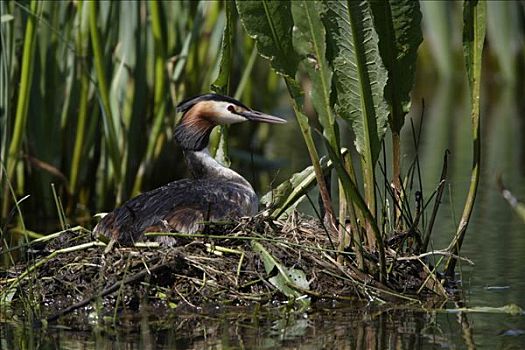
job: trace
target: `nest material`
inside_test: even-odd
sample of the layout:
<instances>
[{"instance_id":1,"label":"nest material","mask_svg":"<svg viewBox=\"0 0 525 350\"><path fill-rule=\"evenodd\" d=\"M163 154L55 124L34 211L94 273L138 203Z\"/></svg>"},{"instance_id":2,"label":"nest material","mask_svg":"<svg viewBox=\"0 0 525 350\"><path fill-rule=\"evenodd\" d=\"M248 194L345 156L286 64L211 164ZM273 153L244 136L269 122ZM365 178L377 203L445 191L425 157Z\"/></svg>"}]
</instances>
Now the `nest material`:
<instances>
[{"instance_id":1,"label":"nest material","mask_svg":"<svg viewBox=\"0 0 525 350\"><path fill-rule=\"evenodd\" d=\"M267 270L263 257L254 247L254 241L261 245L279 264L289 270L302 270L309 286L287 285L295 292L316 301L320 299L353 300L359 299L393 301L406 300L418 302L437 295L442 299L448 296L423 259L399 260L390 248L388 281L386 285L378 283L375 276L361 272L355 266L352 252L344 252L343 264L338 263L336 253L326 231L317 220L295 214L286 221L270 221L260 216L240 221L234 224L210 224L202 235L178 235L176 247L123 247L115 246L108 250L103 244L93 245L90 234L67 231L51 242L26 264L17 266L0 275L0 289L17 288L15 300L33 300L45 306L45 315L52 318L97 302L109 311L119 306L137 310L146 299L149 304L171 307L182 305L199 306L216 303L232 305L245 305L253 302L264 303L290 299L291 295L274 283L271 278L279 273L278 269ZM67 248L86 247L77 249L67 252Z\"/></svg>"}]
</instances>

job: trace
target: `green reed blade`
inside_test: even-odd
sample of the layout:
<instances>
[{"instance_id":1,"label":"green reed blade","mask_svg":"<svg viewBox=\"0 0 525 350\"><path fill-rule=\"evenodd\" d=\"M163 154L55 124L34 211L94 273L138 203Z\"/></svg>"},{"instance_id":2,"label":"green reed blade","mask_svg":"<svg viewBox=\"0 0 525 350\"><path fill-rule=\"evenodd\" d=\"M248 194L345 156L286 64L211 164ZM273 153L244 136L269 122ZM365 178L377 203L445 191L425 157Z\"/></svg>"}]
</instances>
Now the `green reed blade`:
<instances>
[{"instance_id":1,"label":"green reed blade","mask_svg":"<svg viewBox=\"0 0 525 350\"><path fill-rule=\"evenodd\" d=\"M41 2L33 0L30 5L31 14L28 16L25 33L20 82L14 127L8 154L6 170L6 176L9 180L13 178L15 169L18 162L20 150L26 127L27 118L27 114L29 106L29 95L32 82L33 69L35 45L35 37L38 17L41 9ZM6 217L8 210L9 196L5 195L3 204L2 217Z\"/></svg>"}]
</instances>

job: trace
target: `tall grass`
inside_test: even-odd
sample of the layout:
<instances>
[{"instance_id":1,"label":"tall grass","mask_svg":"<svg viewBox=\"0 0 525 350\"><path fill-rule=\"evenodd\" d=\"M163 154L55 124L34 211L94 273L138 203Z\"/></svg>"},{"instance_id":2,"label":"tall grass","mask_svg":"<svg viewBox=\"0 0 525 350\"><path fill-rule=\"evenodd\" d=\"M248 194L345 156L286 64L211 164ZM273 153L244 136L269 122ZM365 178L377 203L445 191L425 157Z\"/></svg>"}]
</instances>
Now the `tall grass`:
<instances>
[{"instance_id":1,"label":"tall grass","mask_svg":"<svg viewBox=\"0 0 525 350\"><path fill-rule=\"evenodd\" d=\"M33 15L28 18L25 28L23 52L22 57L22 64L19 83L20 87L16 108L16 112L14 121L14 125L7 153L6 176L7 180L13 178L16 166L18 162L18 154L21 148L23 135L26 127L29 104L29 96L32 83L34 54L35 50L35 41L37 21L35 17L40 14L41 4L37 1L31 1L30 10ZM2 216L7 215L8 201L9 196L4 196L4 206L2 212ZM7 193L7 186L4 186L4 193Z\"/></svg>"},{"instance_id":2,"label":"tall grass","mask_svg":"<svg viewBox=\"0 0 525 350\"><path fill-rule=\"evenodd\" d=\"M2 11L1 106L2 110L0 151L2 164L8 170L0 172L2 216L2 225L16 223L7 217L17 198L30 194L30 198L21 204L27 219L40 223L42 218L57 217L50 184L54 183L58 195L63 198L68 217L89 219L93 213L110 209L135 194L186 175L181 156L172 139L172 131L177 120L174 106L184 98L210 91L212 87L221 93L236 92L237 97L257 108L270 112L279 92L265 62L253 55L253 41L244 34L235 18L235 7L226 2L98 2L94 1L30 2L9 1L1 4ZM256 82L248 77L253 70L266 73L270 77ZM230 43L224 47L223 35L227 23ZM8 180L15 190L16 198L8 193Z\"/></svg>"}]
</instances>

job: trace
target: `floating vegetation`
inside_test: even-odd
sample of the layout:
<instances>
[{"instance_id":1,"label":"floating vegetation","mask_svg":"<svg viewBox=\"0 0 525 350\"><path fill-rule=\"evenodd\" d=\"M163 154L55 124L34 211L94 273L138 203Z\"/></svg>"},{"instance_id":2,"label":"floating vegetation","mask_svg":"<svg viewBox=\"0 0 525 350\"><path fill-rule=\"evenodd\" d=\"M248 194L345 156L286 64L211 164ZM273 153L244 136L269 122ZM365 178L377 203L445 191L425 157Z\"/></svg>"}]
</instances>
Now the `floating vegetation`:
<instances>
[{"instance_id":1,"label":"floating vegetation","mask_svg":"<svg viewBox=\"0 0 525 350\"><path fill-rule=\"evenodd\" d=\"M386 302L430 303L443 302L453 295L453 289L445 289L428 258L430 254L416 255L396 253L394 245L399 243L393 239L384 243L387 252L388 278L385 284L379 283L376 276L363 273L356 268L354 253L335 251L325 230L317 220L294 213L285 221L271 220L261 215L234 223L209 224L203 234L162 233L149 233L148 236L169 235L178 239L175 247L160 246L152 242L141 242L132 247L108 246L102 242L93 240L89 231L80 229L62 231L46 242L32 243L28 250L28 260L1 273L0 282L1 298L4 303L30 305L37 304L41 307L22 307L14 309L36 312L32 317L51 321L67 314L103 310L102 315L110 315L117 310L126 309L138 310L144 302L164 309L175 308L183 305L192 307L210 305L250 305L254 302L262 305L278 302L288 303L295 308L302 308L318 301L329 300L346 302L364 300L378 304ZM377 253L371 252L366 255L366 261L378 263ZM344 256L343 265L337 262L338 255Z\"/></svg>"}]
</instances>

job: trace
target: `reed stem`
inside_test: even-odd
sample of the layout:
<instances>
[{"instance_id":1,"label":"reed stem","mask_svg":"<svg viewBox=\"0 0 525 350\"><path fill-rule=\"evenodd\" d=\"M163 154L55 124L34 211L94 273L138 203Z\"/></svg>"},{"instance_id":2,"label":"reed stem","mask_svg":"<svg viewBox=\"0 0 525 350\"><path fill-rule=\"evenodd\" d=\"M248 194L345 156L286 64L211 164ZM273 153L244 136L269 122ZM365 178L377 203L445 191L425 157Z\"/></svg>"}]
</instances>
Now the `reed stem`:
<instances>
[{"instance_id":1,"label":"reed stem","mask_svg":"<svg viewBox=\"0 0 525 350\"><path fill-rule=\"evenodd\" d=\"M28 16L24 38L24 43L20 81L14 128L11 141L8 152L8 156L6 170L6 174L7 180L14 179L14 172L19 159L19 155L23 138L25 133L30 97L30 91L32 83L34 55L35 47L35 36L37 24L37 18L40 14L41 6L41 1L33 0L30 5L30 13ZM3 192L5 193L3 204L2 217L6 217L9 210L10 197L6 185Z\"/></svg>"}]
</instances>

